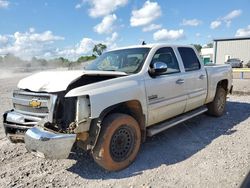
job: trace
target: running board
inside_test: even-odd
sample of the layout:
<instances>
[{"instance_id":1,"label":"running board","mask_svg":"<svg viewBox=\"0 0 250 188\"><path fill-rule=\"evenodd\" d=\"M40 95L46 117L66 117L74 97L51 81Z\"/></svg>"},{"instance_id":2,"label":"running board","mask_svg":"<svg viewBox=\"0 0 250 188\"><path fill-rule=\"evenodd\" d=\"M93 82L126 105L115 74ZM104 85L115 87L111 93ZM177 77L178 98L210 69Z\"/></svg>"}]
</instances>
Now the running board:
<instances>
[{"instance_id":1,"label":"running board","mask_svg":"<svg viewBox=\"0 0 250 188\"><path fill-rule=\"evenodd\" d=\"M147 136L153 136L163 131L176 125L194 117L203 113L207 111L208 109L205 107L200 107L200 108L193 110L184 114L178 116L169 120L159 123L155 125L150 126L147 130Z\"/></svg>"}]
</instances>

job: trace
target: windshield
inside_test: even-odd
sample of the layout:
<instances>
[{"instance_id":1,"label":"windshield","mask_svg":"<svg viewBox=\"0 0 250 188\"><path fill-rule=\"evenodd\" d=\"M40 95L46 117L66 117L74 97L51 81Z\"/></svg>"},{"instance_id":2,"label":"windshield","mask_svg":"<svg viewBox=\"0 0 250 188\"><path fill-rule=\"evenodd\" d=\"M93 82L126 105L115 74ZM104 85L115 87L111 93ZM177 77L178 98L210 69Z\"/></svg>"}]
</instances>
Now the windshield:
<instances>
[{"instance_id":1,"label":"windshield","mask_svg":"<svg viewBox=\"0 0 250 188\"><path fill-rule=\"evenodd\" d=\"M111 71L119 71L124 72L130 74L139 72L142 67L145 60L150 49L151 48L133 48L129 49L126 49L107 52L105 53L85 67L86 70L92 70Z\"/></svg>"}]
</instances>

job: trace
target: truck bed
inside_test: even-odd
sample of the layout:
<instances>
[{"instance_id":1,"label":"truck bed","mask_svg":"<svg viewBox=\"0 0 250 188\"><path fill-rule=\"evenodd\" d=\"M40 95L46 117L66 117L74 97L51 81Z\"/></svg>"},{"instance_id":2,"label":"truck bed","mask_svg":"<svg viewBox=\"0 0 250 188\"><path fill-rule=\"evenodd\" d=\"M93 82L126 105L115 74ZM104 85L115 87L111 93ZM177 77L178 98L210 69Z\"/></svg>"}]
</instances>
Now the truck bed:
<instances>
[{"instance_id":1,"label":"truck bed","mask_svg":"<svg viewBox=\"0 0 250 188\"><path fill-rule=\"evenodd\" d=\"M208 92L206 102L207 103L211 102L213 99L215 94L216 88L218 82L224 79L227 80L229 80L229 82L232 82L232 74L232 69L230 65L222 64L209 64L211 65L206 65L205 68L207 75L208 79ZM232 84L233 83L228 83L228 91L229 91ZM231 78L231 79L227 79L230 78Z\"/></svg>"}]
</instances>

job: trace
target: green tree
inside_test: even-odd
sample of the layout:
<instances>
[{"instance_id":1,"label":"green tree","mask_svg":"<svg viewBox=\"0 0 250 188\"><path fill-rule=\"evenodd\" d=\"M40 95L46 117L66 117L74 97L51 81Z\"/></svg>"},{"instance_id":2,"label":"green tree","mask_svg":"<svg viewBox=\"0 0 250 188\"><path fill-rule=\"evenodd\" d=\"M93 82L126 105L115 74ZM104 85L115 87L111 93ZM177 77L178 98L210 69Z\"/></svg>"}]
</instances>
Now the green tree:
<instances>
[{"instance_id":1,"label":"green tree","mask_svg":"<svg viewBox=\"0 0 250 188\"><path fill-rule=\"evenodd\" d=\"M200 44L192 44L200 54L202 47Z\"/></svg>"},{"instance_id":2,"label":"green tree","mask_svg":"<svg viewBox=\"0 0 250 188\"><path fill-rule=\"evenodd\" d=\"M9 53L7 54L3 57L3 62L10 66L21 66L26 62L24 61L18 57L12 54Z\"/></svg>"},{"instance_id":3,"label":"green tree","mask_svg":"<svg viewBox=\"0 0 250 188\"><path fill-rule=\"evenodd\" d=\"M103 51L107 49L107 46L104 44L100 43L96 45L95 45L93 49L93 55L98 56L100 56L103 52Z\"/></svg>"},{"instance_id":4,"label":"green tree","mask_svg":"<svg viewBox=\"0 0 250 188\"><path fill-rule=\"evenodd\" d=\"M90 55L92 56L82 56L78 58L76 62L79 63L80 63L93 60L97 58L96 57L95 55Z\"/></svg>"},{"instance_id":5,"label":"green tree","mask_svg":"<svg viewBox=\"0 0 250 188\"><path fill-rule=\"evenodd\" d=\"M209 48L213 48L213 43L208 43L207 46Z\"/></svg>"},{"instance_id":6,"label":"green tree","mask_svg":"<svg viewBox=\"0 0 250 188\"><path fill-rule=\"evenodd\" d=\"M53 66L66 67L64 66L68 67L70 63L71 62L67 59L63 57L59 57L59 58L52 59L50 62L50 64L55 65Z\"/></svg>"},{"instance_id":7,"label":"green tree","mask_svg":"<svg viewBox=\"0 0 250 188\"><path fill-rule=\"evenodd\" d=\"M59 57L58 60L64 65L70 64L68 63L71 62L67 59L63 57Z\"/></svg>"},{"instance_id":8,"label":"green tree","mask_svg":"<svg viewBox=\"0 0 250 188\"><path fill-rule=\"evenodd\" d=\"M43 59L38 59L38 60L42 67L43 66L47 66L48 64L47 60Z\"/></svg>"}]
</instances>

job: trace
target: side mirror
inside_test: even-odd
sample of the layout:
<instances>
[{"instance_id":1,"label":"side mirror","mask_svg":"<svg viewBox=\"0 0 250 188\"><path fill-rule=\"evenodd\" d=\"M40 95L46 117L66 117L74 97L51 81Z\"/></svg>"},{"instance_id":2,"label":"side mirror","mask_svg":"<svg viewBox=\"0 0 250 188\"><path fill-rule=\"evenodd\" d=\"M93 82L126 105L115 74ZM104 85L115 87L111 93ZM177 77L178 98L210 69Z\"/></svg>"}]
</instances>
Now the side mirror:
<instances>
[{"instance_id":1,"label":"side mirror","mask_svg":"<svg viewBox=\"0 0 250 188\"><path fill-rule=\"evenodd\" d=\"M159 75L167 71L167 64L163 62L154 62L152 65L152 67L150 71L151 74L154 75Z\"/></svg>"}]
</instances>

